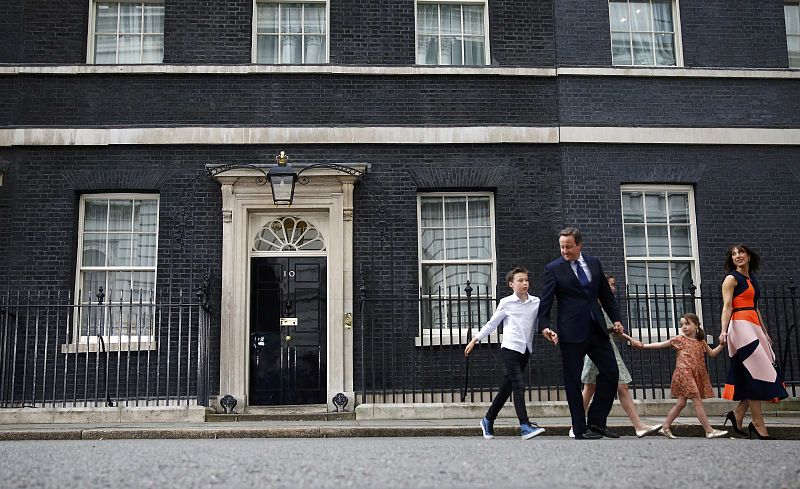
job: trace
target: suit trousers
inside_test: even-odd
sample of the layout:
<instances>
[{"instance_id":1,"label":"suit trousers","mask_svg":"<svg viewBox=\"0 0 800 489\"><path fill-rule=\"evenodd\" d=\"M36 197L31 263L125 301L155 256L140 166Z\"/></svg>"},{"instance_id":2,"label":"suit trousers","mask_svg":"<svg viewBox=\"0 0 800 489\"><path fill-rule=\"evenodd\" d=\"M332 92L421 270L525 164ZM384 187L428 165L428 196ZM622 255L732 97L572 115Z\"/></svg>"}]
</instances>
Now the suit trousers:
<instances>
[{"instance_id":1,"label":"suit trousers","mask_svg":"<svg viewBox=\"0 0 800 489\"><path fill-rule=\"evenodd\" d=\"M603 332L601 324L592 321L590 334L587 340L579 343L559 343L561 350L566 395L571 416L573 431L577 434L584 433L587 429L587 425L606 428L607 418L612 406L616 393L619 375L616 360L607 335ZM581 373L584 361L587 354L599 371L596 381L596 390L588 410L588 418L583 406L583 402L581 390Z\"/></svg>"},{"instance_id":2,"label":"suit trousers","mask_svg":"<svg viewBox=\"0 0 800 489\"><path fill-rule=\"evenodd\" d=\"M497 417L501 409L513 392L513 402L518 419L521 424L529 422L525 402L525 379L523 373L529 361L530 353L526 348L526 353L522 353L506 348L501 348L500 352L506 371L505 375L498 391L486 415L489 420L494 421Z\"/></svg>"}]
</instances>

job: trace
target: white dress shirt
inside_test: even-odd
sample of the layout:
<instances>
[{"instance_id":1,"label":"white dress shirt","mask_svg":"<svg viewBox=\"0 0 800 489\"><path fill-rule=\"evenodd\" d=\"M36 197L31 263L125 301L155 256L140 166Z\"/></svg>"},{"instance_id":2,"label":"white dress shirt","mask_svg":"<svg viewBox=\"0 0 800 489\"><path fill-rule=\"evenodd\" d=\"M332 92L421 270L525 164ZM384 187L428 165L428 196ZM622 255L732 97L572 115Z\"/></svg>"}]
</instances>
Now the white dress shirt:
<instances>
[{"instance_id":1,"label":"white dress shirt","mask_svg":"<svg viewBox=\"0 0 800 489\"><path fill-rule=\"evenodd\" d=\"M503 336L501 347L523 353L527 350L532 352L533 340L537 330L538 320L538 312L540 301L538 297L528 295L526 300L521 300L514 293L500 300L496 310L493 315L475 336L479 342L496 330L500 323L504 323Z\"/></svg>"},{"instance_id":2,"label":"white dress shirt","mask_svg":"<svg viewBox=\"0 0 800 489\"><path fill-rule=\"evenodd\" d=\"M592 280L592 275L586 262L583 257L581 252L577 260L578 264L581 266L590 283ZM578 277L576 268L574 267L578 265L573 265L574 262L570 262L570 266L574 274Z\"/></svg>"}]
</instances>

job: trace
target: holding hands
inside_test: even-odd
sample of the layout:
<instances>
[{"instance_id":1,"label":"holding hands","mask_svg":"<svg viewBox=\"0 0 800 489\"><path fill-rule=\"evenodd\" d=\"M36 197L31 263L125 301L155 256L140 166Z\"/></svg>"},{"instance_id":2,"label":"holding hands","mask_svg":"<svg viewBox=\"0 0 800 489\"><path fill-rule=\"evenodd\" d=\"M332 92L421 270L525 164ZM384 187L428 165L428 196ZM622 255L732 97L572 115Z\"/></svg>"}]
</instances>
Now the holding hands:
<instances>
[{"instance_id":1,"label":"holding hands","mask_svg":"<svg viewBox=\"0 0 800 489\"><path fill-rule=\"evenodd\" d=\"M545 328L542 332L542 335L549 341L554 344L558 344L558 337L557 333L549 328Z\"/></svg>"}]
</instances>

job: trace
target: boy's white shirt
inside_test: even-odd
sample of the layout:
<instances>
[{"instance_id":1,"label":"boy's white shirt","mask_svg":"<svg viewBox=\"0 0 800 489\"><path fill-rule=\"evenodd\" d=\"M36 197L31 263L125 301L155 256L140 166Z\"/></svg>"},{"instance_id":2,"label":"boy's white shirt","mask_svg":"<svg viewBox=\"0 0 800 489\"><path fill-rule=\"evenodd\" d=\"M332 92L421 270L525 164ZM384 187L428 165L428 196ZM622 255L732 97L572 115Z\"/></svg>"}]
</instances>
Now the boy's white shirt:
<instances>
[{"instance_id":1,"label":"boy's white shirt","mask_svg":"<svg viewBox=\"0 0 800 489\"><path fill-rule=\"evenodd\" d=\"M540 301L538 297L528 294L527 300L521 301L515 294L502 298L493 315L475 336L477 341L481 341L494 331L502 322L504 326L503 337L501 347L523 353L527 350L532 352L534 335L536 334L538 322L538 312Z\"/></svg>"}]
</instances>

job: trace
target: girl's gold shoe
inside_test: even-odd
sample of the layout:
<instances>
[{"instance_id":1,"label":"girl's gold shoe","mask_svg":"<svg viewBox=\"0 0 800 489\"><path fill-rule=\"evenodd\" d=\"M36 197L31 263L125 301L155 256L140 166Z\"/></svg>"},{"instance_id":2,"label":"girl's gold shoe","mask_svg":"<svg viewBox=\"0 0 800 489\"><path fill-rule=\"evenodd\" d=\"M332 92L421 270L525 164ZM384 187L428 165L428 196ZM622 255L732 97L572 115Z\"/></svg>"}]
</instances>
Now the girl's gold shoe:
<instances>
[{"instance_id":1,"label":"girl's gold shoe","mask_svg":"<svg viewBox=\"0 0 800 489\"><path fill-rule=\"evenodd\" d=\"M677 439L677 437L673 434L669 428L663 427L662 428L658 430L658 433L670 439Z\"/></svg>"}]
</instances>

